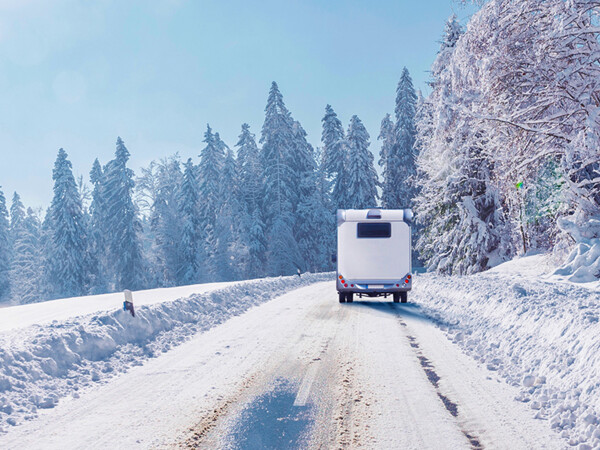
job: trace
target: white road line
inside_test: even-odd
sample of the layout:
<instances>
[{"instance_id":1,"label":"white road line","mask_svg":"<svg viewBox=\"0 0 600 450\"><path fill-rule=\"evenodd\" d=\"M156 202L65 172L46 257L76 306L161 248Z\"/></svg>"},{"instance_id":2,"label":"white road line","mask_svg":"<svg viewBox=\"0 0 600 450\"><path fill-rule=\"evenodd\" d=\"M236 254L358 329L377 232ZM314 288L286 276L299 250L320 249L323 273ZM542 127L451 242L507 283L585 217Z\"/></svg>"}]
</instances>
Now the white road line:
<instances>
[{"instance_id":1,"label":"white road line","mask_svg":"<svg viewBox=\"0 0 600 450\"><path fill-rule=\"evenodd\" d=\"M310 394L311 387L316 377L318 370L318 364L316 363L310 366L303 379L299 389L295 400L293 406L305 406Z\"/></svg>"}]
</instances>

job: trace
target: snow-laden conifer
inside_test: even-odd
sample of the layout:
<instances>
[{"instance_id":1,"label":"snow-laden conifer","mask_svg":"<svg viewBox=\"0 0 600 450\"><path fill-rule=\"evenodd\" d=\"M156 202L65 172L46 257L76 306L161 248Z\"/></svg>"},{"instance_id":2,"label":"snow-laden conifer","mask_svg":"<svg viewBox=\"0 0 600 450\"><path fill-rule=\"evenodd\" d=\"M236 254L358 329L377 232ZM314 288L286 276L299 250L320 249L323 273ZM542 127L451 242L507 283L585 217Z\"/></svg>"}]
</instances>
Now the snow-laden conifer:
<instances>
[{"instance_id":1,"label":"snow-laden conifer","mask_svg":"<svg viewBox=\"0 0 600 450\"><path fill-rule=\"evenodd\" d=\"M217 214L221 206L221 182L220 178L223 167L225 155L224 152L224 144L217 135L213 133L212 128L208 124L203 141L206 145L200 155L200 159L198 170L200 216L203 229L205 251L206 255L206 266L207 274L211 277L215 276L216 237L215 233L216 229L216 222Z\"/></svg>"},{"instance_id":2,"label":"snow-laden conifer","mask_svg":"<svg viewBox=\"0 0 600 450\"><path fill-rule=\"evenodd\" d=\"M295 239L299 246L300 254L299 266L301 270L309 269L314 271L316 266L315 257L322 250L317 248L318 244L315 232L320 221L313 222L315 210L322 214L323 205L319 205L316 194L317 182L316 164L313 147L308 142L306 138L307 134L299 122L295 121L293 125L295 165L294 170L296 178L298 197L298 203L295 208L296 217L294 229Z\"/></svg>"},{"instance_id":3,"label":"snow-laden conifer","mask_svg":"<svg viewBox=\"0 0 600 450\"><path fill-rule=\"evenodd\" d=\"M264 180L263 169L261 165L260 152L256 144L255 137L251 132L248 124L243 124L241 133L236 145L237 149L239 173L239 190L241 207L240 226L240 246L246 247L241 252L243 272L247 277L256 278L265 274L266 250L265 226L263 218L263 188Z\"/></svg>"},{"instance_id":4,"label":"snow-laden conifer","mask_svg":"<svg viewBox=\"0 0 600 450\"><path fill-rule=\"evenodd\" d=\"M256 208L261 206L263 175L260 163L260 152L256 143L254 134L250 132L250 128L248 124L244 123L236 145L238 158L240 184L240 192L248 212L252 215Z\"/></svg>"},{"instance_id":5,"label":"snow-laden conifer","mask_svg":"<svg viewBox=\"0 0 600 450\"><path fill-rule=\"evenodd\" d=\"M0 188L0 302L8 300L10 291L10 271L11 251L12 243L10 237L10 226L8 213L5 196Z\"/></svg>"},{"instance_id":6,"label":"snow-laden conifer","mask_svg":"<svg viewBox=\"0 0 600 450\"><path fill-rule=\"evenodd\" d=\"M284 275L290 275L296 272L301 266L298 262L301 258L298 248L298 245L294 238L293 231L293 215L284 210L281 214L274 216L271 227L268 234L268 253L267 271L271 276Z\"/></svg>"},{"instance_id":7,"label":"snow-laden conifer","mask_svg":"<svg viewBox=\"0 0 600 450\"><path fill-rule=\"evenodd\" d=\"M422 148L418 158L419 178L422 188L417 201L417 218L421 228L417 247L421 256L429 267L443 273L471 273L481 271L502 260L504 256L501 236L504 226L500 197L495 181L494 166L489 153L489 130L473 115L464 112L475 108L480 100L478 76L457 82L454 78L457 72L455 65L462 54L466 37L459 37L460 27L452 16L447 23L445 37L436 60L432 67L432 92L419 111L419 133L423 133L416 142ZM476 66L475 61L469 60L463 70Z\"/></svg>"},{"instance_id":8,"label":"snow-laden conifer","mask_svg":"<svg viewBox=\"0 0 600 450\"><path fill-rule=\"evenodd\" d=\"M154 253L155 269L160 285L167 286L172 286L178 283L178 274L182 265L180 251L181 221L179 211L178 199L179 191L182 181L182 176L179 157L176 155L162 159L156 166L156 180L155 193L150 218L150 225L154 235L155 246Z\"/></svg>"},{"instance_id":9,"label":"snow-laden conifer","mask_svg":"<svg viewBox=\"0 0 600 450\"><path fill-rule=\"evenodd\" d=\"M294 150L293 120L285 105L277 84L273 81L269 94L265 111L265 120L263 124L260 143L262 143L261 158L264 170L264 211L267 231L269 275L284 275L295 273L299 266L300 254L293 234L295 218L294 213L294 206L297 202L298 188L294 181L296 177L293 170L296 160Z\"/></svg>"},{"instance_id":10,"label":"snow-laden conifer","mask_svg":"<svg viewBox=\"0 0 600 450\"><path fill-rule=\"evenodd\" d=\"M89 267L90 287L90 292L94 294L98 294L106 292L109 290L107 250L108 237L105 231L107 225L106 208L103 178L104 175L100 164L97 157L93 163L90 173L90 180L92 184L92 200L90 206L90 223L88 235L88 254L90 263Z\"/></svg>"},{"instance_id":11,"label":"snow-laden conifer","mask_svg":"<svg viewBox=\"0 0 600 450\"><path fill-rule=\"evenodd\" d=\"M394 129L394 123L391 119L390 114L386 114L381 123L378 139L382 141L380 152L380 158L378 163L382 168L382 175L383 179L382 184L382 207L387 208L394 204L395 192L393 188L394 168L389 162L392 159L395 140Z\"/></svg>"},{"instance_id":12,"label":"snow-laden conifer","mask_svg":"<svg viewBox=\"0 0 600 450\"><path fill-rule=\"evenodd\" d=\"M115 286L117 290L128 289L139 289L145 285L144 261L140 239L142 227L132 196L134 186L133 171L126 166L130 155L121 138L117 137L115 158L107 163L104 172L104 188L107 214L108 234L111 266L115 275Z\"/></svg>"},{"instance_id":13,"label":"snow-laden conifer","mask_svg":"<svg viewBox=\"0 0 600 450\"><path fill-rule=\"evenodd\" d=\"M18 238L19 233L22 232L22 228L23 222L26 216L25 209L20 196L17 192L14 192L11 203L10 212L10 229L11 239L14 243Z\"/></svg>"},{"instance_id":14,"label":"snow-laden conifer","mask_svg":"<svg viewBox=\"0 0 600 450\"><path fill-rule=\"evenodd\" d=\"M266 227L264 223L260 209L256 208L252 213L248 222L248 238L247 242L248 252L246 271L248 278L258 278L264 276L267 271L266 262L267 248Z\"/></svg>"},{"instance_id":15,"label":"snow-laden conifer","mask_svg":"<svg viewBox=\"0 0 600 450\"><path fill-rule=\"evenodd\" d=\"M315 161L313 169L304 182L312 189L306 191L298 206L297 214L299 219L297 234L297 238L303 261L303 270L313 272L329 270L330 264L330 257L334 250L335 222L329 191L330 186L323 168L317 166ZM315 156L317 160L321 159L318 151Z\"/></svg>"},{"instance_id":16,"label":"snow-laden conifer","mask_svg":"<svg viewBox=\"0 0 600 450\"><path fill-rule=\"evenodd\" d=\"M321 140L323 144L323 169L326 174L333 182L332 198L334 208L347 208L347 179L348 155L343 127L341 122L333 109L330 105L326 105L325 111L325 115L322 119L322 136Z\"/></svg>"},{"instance_id":17,"label":"snow-laden conifer","mask_svg":"<svg viewBox=\"0 0 600 450\"><path fill-rule=\"evenodd\" d=\"M211 127L207 124L207 129L205 133L203 142L206 144L200 155L200 160L198 168L198 174L200 205L202 221L214 228L216 215L221 203L220 198L221 189L220 176L223 166L225 157L223 144L217 134L213 134Z\"/></svg>"},{"instance_id":18,"label":"snow-laden conifer","mask_svg":"<svg viewBox=\"0 0 600 450\"><path fill-rule=\"evenodd\" d=\"M196 174L196 169L190 157L184 165L183 177L178 201L181 221L181 236L179 244L181 255L181 264L179 268L178 278L181 284L193 284L199 282L202 278L201 268L203 267L203 255L204 249L201 238L201 227L198 208L199 204L199 189Z\"/></svg>"},{"instance_id":19,"label":"snow-laden conifer","mask_svg":"<svg viewBox=\"0 0 600 450\"><path fill-rule=\"evenodd\" d=\"M374 166L374 157L372 153L369 149L370 142L369 141L370 137L361 120L355 115L351 118L346 139L348 148L348 165L347 172L348 182L347 186L348 192L347 209L363 209L376 207L378 179Z\"/></svg>"},{"instance_id":20,"label":"snow-laden conifer","mask_svg":"<svg viewBox=\"0 0 600 450\"><path fill-rule=\"evenodd\" d=\"M386 185L391 192L388 195L388 201L385 207L394 209L412 207L417 190L415 186L416 181L415 176L416 172L415 163L415 127L414 122L417 98L409 72L405 66L402 73L397 89L395 113L396 119L394 127L394 145L387 159L390 182Z\"/></svg>"},{"instance_id":21,"label":"snow-laden conifer","mask_svg":"<svg viewBox=\"0 0 600 450\"><path fill-rule=\"evenodd\" d=\"M220 205L216 219L215 240L215 252L214 269L217 281L229 281L238 278L240 270L242 247L240 240L241 227L240 222L241 210L239 184L239 169L233 151L227 146L225 150L225 157L220 178L221 183L220 194Z\"/></svg>"},{"instance_id":22,"label":"snow-laden conifer","mask_svg":"<svg viewBox=\"0 0 600 450\"><path fill-rule=\"evenodd\" d=\"M28 208L27 213L21 224L22 228L18 234L18 238L14 244L14 255L11 268L12 287L11 296L12 302L19 304L23 304L37 302L44 300L46 291L43 287L44 279L44 266L42 250L40 242L40 229L41 225L37 216L31 208ZM53 287L56 288L55 282Z\"/></svg>"},{"instance_id":23,"label":"snow-laden conifer","mask_svg":"<svg viewBox=\"0 0 600 450\"><path fill-rule=\"evenodd\" d=\"M87 292L88 273L87 242L86 231L84 225L81 198L72 171L72 164L67 158L67 153L61 148L58 153L53 172L54 188L54 196L50 207L52 222L52 250L49 256L50 272L52 276L53 295L57 297L81 296Z\"/></svg>"}]
</instances>

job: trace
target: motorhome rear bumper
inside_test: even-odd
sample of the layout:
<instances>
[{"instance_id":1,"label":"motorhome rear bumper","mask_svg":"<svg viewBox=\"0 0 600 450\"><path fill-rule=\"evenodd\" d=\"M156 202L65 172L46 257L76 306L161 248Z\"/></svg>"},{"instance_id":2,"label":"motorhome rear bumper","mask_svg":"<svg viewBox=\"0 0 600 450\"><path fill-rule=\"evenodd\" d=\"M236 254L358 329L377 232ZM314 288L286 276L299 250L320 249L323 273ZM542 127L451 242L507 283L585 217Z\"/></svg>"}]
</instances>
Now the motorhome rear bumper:
<instances>
[{"instance_id":1,"label":"motorhome rear bumper","mask_svg":"<svg viewBox=\"0 0 600 450\"><path fill-rule=\"evenodd\" d=\"M412 286L412 276L409 280L407 284L402 280L392 282L388 281L380 282L366 282L362 280L358 281L348 280L344 279L344 283L342 283L338 276L336 287L338 292L349 292L358 293L382 295L397 292L406 292L411 290Z\"/></svg>"}]
</instances>

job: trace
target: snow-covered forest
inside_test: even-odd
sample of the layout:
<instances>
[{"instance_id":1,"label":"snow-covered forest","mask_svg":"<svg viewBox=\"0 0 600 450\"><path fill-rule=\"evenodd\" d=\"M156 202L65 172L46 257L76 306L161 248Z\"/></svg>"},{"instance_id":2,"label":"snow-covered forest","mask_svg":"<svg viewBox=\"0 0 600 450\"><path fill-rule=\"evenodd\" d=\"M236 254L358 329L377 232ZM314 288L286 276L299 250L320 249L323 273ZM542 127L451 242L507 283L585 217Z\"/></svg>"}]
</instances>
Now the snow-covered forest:
<instances>
[{"instance_id":1,"label":"snow-covered forest","mask_svg":"<svg viewBox=\"0 0 600 450\"><path fill-rule=\"evenodd\" d=\"M101 293L124 289L137 289L252 278L331 270L335 238L335 208L340 207L367 207L376 205L378 180L367 131L358 117L353 115L346 133L334 110L327 104L323 121L323 146L315 150L308 142L306 132L286 107L278 87L274 81L268 96L263 127L258 140L247 124L242 125L237 143L231 148L208 125L197 159L184 161L176 154L154 162L136 174L128 167L129 152L122 138L117 139L114 159L104 163L95 160L89 174L90 185L82 177L76 178L65 150L59 149L53 172L54 197L50 206L43 214L23 205L18 194L14 193L9 209L4 194L0 193L0 298L15 303L28 303L48 299Z\"/></svg>"},{"instance_id":2,"label":"snow-covered forest","mask_svg":"<svg viewBox=\"0 0 600 450\"><path fill-rule=\"evenodd\" d=\"M377 175L371 137L358 116L352 116L346 129L330 105L325 106L320 147L313 147L304 129L288 110L276 82L271 85L259 138L245 123L234 146L226 144L208 125L196 159L183 160L177 155L167 156L135 174L128 166L129 150L118 137L114 160L94 162L88 177L75 178L67 153L60 149L53 169L54 197L46 212L25 208L16 192L9 204L0 190L0 300L21 303L124 289L135 289L331 270L335 238L335 209L340 208L414 208L414 246L419 259L429 269L448 275L479 272L518 255L539 251L570 257L561 272L583 282L600 274L600 96L599 0L527 0L516 2L497 0L486 2L464 27L452 16L445 25L426 96L415 90L407 68L400 75L393 114L384 115L378 136L381 179Z\"/></svg>"},{"instance_id":3,"label":"snow-covered forest","mask_svg":"<svg viewBox=\"0 0 600 450\"><path fill-rule=\"evenodd\" d=\"M484 4L463 29L453 16L447 23L439 52L431 70L431 93L418 101L416 148L419 192L415 202L421 231L417 248L430 269L449 274L477 272L520 254L535 251L553 251L564 258L569 250L576 246L561 274L570 275L574 281L591 281L600 275L599 217L600 209L600 65L599 20L600 2L585 0L524 0L518 2L495 0Z\"/></svg>"}]
</instances>

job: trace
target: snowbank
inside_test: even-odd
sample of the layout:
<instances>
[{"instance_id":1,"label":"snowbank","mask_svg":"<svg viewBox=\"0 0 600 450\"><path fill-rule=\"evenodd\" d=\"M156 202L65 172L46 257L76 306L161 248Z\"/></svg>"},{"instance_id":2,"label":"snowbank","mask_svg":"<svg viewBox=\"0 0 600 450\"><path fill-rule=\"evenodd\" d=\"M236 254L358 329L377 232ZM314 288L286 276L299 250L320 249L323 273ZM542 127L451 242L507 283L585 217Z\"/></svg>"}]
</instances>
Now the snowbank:
<instances>
[{"instance_id":1,"label":"snowbank","mask_svg":"<svg viewBox=\"0 0 600 450\"><path fill-rule=\"evenodd\" d=\"M566 277L569 281L582 283L591 282L597 282L600 278L600 239L595 238L593 239L587 239L583 242L579 242L571 252L568 257L566 262L558 269L553 274Z\"/></svg>"},{"instance_id":2,"label":"snowbank","mask_svg":"<svg viewBox=\"0 0 600 450\"><path fill-rule=\"evenodd\" d=\"M417 275L414 280L413 299L447 333L448 337L490 370L490 377L500 378L522 389L516 400L529 404L536 418L548 420L550 427L556 430L572 445L600 447L600 293L569 283L542 281L538 277L519 275L519 262L512 262L510 267L475 275L462 277L443 277L430 274ZM523 265L527 265L531 262L523 257Z\"/></svg>"},{"instance_id":3,"label":"snowbank","mask_svg":"<svg viewBox=\"0 0 600 450\"><path fill-rule=\"evenodd\" d=\"M558 224L559 228L572 237L576 243L575 247L572 249L567 259L560 268L555 271L554 276L562 277L572 282L581 283L598 282L600 279L600 219L591 217L585 220L585 226L576 226L576 219L565 217L559 219Z\"/></svg>"},{"instance_id":4,"label":"snowbank","mask_svg":"<svg viewBox=\"0 0 600 450\"><path fill-rule=\"evenodd\" d=\"M7 305L0 315L0 332L18 328L22 328L36 324L44 324L56 321L62 322L75 317L114 311L123 301L123 291L105 294L84 296L59 299L36 303L13 306ZM231 285L231 282L216 282L173 287L134 291L133 296L136 307L174 300L196 294L204 293ZM253 280L239 281L240 284Z\"/></svg>"},{"instance_id":5,"label":"snowbank","mask_svg":"<svg viewBox=\"0 0 600 450\"><path fill-rule=\"evenodd\" d=\"M532 277L543 277L549 275L556 269L557 261L551 254L543 254L539 253L522 257L517 257L513 260L504 262L490 269L486 273L488 274L493 273L506 275L510 276L514 275Z\"/></svg>"},{"instance_id":6,"label":"snowbank","mask_svg":"<svg viewBox=\"0 0 600 450\"><path fill-rule=\"evenodd\" d=\"M140 365L148 358L155 357L190 338L194 334L208 329L246 311L250 308L304 285L333 279L333 274L305 274L300 278L296 276L272 278L233 284L221 289L176 300L136 307L136 318L121 310L106 312L9 331L0 334L0 432L5 432L8 427L36 417L39 409L53 408L61 398L79 396L78 391L95 383L102 382L136 365Z\"/></svg>"}]
</instances>

